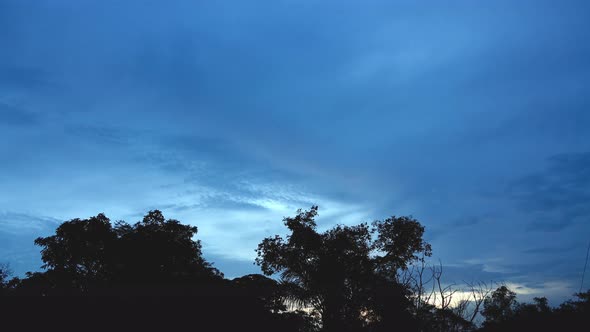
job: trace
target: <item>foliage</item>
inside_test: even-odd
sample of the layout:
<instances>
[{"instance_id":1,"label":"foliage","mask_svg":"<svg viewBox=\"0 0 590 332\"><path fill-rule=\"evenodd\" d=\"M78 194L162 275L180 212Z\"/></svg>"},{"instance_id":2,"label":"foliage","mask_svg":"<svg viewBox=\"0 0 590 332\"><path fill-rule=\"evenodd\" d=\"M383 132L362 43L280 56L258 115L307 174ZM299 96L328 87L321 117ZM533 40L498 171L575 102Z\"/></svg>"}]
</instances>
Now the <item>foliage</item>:
<instances>
[{"instance_id":1,"label":"foliage","mask_svg":"<svg viewBox=\"0 0 590 332\"><path fill-rule=\"evenodd\" d=\"M505 286L501 286L494 291L489 298L485 299L482 314L486 319L486 324L500 323L505 321L514 316L515 312L518 307L518 303L516 300L516 294Z\"/></svg>"},{"instance_id":2,"label":"foliage","mask_svg":"<svg viewBox=\"0 0 590 332\"><path fill-rule=\"evenodd\" d=\"M103 213L88 219L75 219L62 223L52 236L36 238L35 244L41 247L41 255L46 272L31 273L23 283L39 285L31 288L36 288L43 293L55 291L62 292L87 292L108 287L151 284L168 285L209 281L222 278L222 274L202 257L200 241L193 239L197 232L197 227L181 224L178 220L170 219L166 220L160 211L156 210L148 213L143 220L132 225L119 221L113 226L108 218Z\"/></svg>"},{"instance_id":3,"label":"foliage","mask_svg":"<svg viewBox=\"0 0 590 332\"><path fill-rule=\"evenodd\" d=\"M532 303L513 305L511 311L506 311L500 320L486 320L481 330L486 332L490 331L562 331L568 331L581 330L582 327L590 325L590 290L585 293L574 294L578 300L570 300L565 302L556 308L551 308L548 303L547 299L543 297L534 298ZM503 289L499 289L498 295L504 299L501 302L505 308L507 303L514 304L515 300L510 300L512 297L512 293Z\"/></svg>"},{"instance_id":4,"label":"foliage","mask_svg":"<svg viewBox=\"0 0 590 332\"><path fill-rule=\"evenodd\" d=\"M193 318L200 322L213 322L218 331L244 330L301 332L336 331L359 331L374 332L400 330L411 331L462 332L476 330L475 319L480 313L486 319L479 331L539 331L574 330L590 324L590 291L576 294L576 298L553 309L545 297L534 298L532 303L518 303L514 292L504 285L495 289L484 282L468 284L467 297L453 302L457 289L441 281L442 264L429 266L425 258L431 255L431 246L423 240L424 227L412 217L393 217L368 224L338 225L319 233L315 219L319 208L315 206L308 211L298 211L297 215L283 220L289 232L286 237L276 236L264 239L258 246L256 262L266 275L252 274L229 280L203 258L200 241L195 239L198 229L164 217L159 210L150 211L140 222L130 224L120 221L113 224L103 213L87 219L73 219L60 224L53 235L36 239L35 244L41 247L42 272L27 272L24 278L9 278L11 272L7 264L0 264L0 313L15 320L21 312L37 319L21 319L19 324L32 323L32 329L68 326L79 328L90 321L104 329L180 329ZM13 295L34 295L36 300ZM100 298L86 295L115 295Z\"/></svg>"},{"instance_id":5,"label":"foliage","mask_svg":"<svg viewBox=\"0 0 590 332\"><path fill-rule=\"evenodd\" d=\"M318 232L315 220L318 210L318 206L314 206L308 211L299 211L295 217L286 217L284 223L291 233L284 239L278 235L264 239L258 246L256 262L266 275L280 274L282 282L289 285L288 299L304 307L310 307L319 313L325 330L359 329L367 325L389 325L388 318L397 315L397 320L406 317L408 307L406 290L396 282L397 269L406 269L409 264L420 259L419 253L428 256L431 252L430 245L423 241L424 228L415 220L409 217L389 218L383 221L375 221L371 227L365 223L353 226L338 225L322 233Z\"/></svg>"},{"instance_id":6,"label":"foliage","mask_svg":"<svg viewBox=\"0 0 590 332\"><path fill-rule=\"evenodd\" d=\"M12 273L10 269L8 264L4 263L0 263L0 295L4 293L9 286L9 282L8 278Z\"/></svg>"}]
</instances>

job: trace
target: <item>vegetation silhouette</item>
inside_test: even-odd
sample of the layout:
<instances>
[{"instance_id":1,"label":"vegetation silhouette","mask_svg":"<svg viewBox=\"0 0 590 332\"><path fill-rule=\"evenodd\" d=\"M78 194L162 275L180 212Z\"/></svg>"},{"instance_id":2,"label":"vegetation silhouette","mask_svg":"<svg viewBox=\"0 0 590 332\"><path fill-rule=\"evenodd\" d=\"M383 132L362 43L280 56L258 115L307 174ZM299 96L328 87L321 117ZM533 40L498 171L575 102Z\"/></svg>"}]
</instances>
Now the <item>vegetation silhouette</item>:
<instances>
[{"instance_id":1,"label":"vegetation silhouette","mask_svg":"<svg viewBox=\"0 0 590 332\"><path fill-rule=\"evenodd\" d=\"M265 275L251 274L229 280L202 256L200 240L195 239L197 228L163 216L159 210L150 211L139 223L131 224L120 221L113 223L103 214L86 219L73 219L60 224L53 235L34 240L41 249L42 272L27 272L24 278L11 277L8 264L0 264L0 316L4 326L14 325L20 330L38 329L81 330L178 330L188 328L209 331L285 331L289 332L336 331L524 331L548 331L580 329L590 323L590 291L576 294L576 299L568 301L556 308L550 307L546 298L535 298L533 303L518 303L514 292L503 285L494 290L485 283L471 284L469 290L473 297L458 301L451 300L456 291L441 281L442 265L426 268L426 258L432 254L431 246L423 240L425 228L412 217L395 217L351 226L339 225L319 233L315 220L318 206L282 220L290 233L285 237L277 236L264 238L258 247L256 261ZM482 317L486 320L478 328L475 317Z\"/></svg>"},{"instance_id":2,"label":"vegetation silhouette","mask_svg":"<svg viewBox=\"0 0 590 332\"><path fill-rule=\"evenodd\" d=\"M308 211L299 211L295 217L284 218L284 223L291 233L284 239L279 236L265 238L257 249L258 255L256 262L267 276L279 273L289 300L315 311L321 319L321 324L326 331L385 330L401 324L407 329L413 326L406 291L396 280L397 270L407 268L408 264L419 259L418 253L430 254L430 245L422 240L424 229L416 220L406 217L388 219L374 222L371 227L365 223L355 226L339 225L322 233L317 232L315 219L319 207L315 206Z\"/></svg>"},{"instance_id":3,"label":"vegetation silhouette","mask_svg":"<svg viewBox=\"0 0 590 332\"><path fill-rule=\"evenodd\" d=\"M504 322L513 317L518 309L518 303L516 300L516 293L512 291L503 285L495 290L490 297L485 299L482 314L486 319L486 325L496 324Z\"/></svg>"}]
</instances>

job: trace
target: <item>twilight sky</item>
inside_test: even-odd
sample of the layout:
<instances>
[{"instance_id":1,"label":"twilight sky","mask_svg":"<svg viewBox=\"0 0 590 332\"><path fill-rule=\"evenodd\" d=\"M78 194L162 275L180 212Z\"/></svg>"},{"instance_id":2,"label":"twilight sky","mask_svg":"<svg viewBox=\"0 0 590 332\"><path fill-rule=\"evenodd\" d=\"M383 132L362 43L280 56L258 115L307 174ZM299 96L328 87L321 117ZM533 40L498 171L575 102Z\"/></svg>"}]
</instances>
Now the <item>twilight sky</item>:
<instances>
[{"instance_id":1,"label":"twilight sky","mask_svg":"<svg viewBox=\"0 0 590 332\"><path fill-rule=\"evenodd\" d=\"M138 221L149 209L161 209L165 216L198 226L206 257L229 277L260 271L253 263L256 245L266 236L284 232L281 219L315 203L320 206L319 227L325 229L337 223L351 224L410 213L426 226L426 238L432 243L435 257L444 263L446 281L496 280L508 282L523 298L544 294L557 303L579 289L590 230L590 8L588 1L316 1L294 0L242 1L58 1L0 0L0 261L9 262L17 275L40 268L39 249L31 245L34 237L50 234L61 221L104 213L113 220Z\"/></svg>"}]
</instances>

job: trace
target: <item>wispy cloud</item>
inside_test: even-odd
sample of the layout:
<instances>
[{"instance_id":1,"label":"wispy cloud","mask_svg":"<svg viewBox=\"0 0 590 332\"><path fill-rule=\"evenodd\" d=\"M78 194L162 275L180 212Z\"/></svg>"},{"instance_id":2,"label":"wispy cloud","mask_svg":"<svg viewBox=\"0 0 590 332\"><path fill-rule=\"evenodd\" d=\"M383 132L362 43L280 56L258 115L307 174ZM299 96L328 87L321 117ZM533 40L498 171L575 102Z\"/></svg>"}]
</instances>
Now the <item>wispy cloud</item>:
<instances>
[{"instance_id":1,"label":"wispy cloud","mask_svg":"<svg viewBox=\"0 0 590 332\"><path fill-rule=\"evenodd\" d=\"M530 221L530 230L551 231L559 231L576 223L582 223L590 219L590 208L587 203L590 199L590 152L561 154L553 156L549 159L549 167L541 172L524 177L513 183L509 190L510 196L519 203L521 208L528 212L533 220Z\"/></svg>"},{"instance_id":2,"label":"wispy cloud","mask_svg":"<svg viewBox=\"0 0 590 332\"><path fill-rule=\"evenodd\" d=\"M34 114L23 109L19 108L15 106L0 103L0 125L9 126L28 126L36 124L39 118Z\"/></svg>"}]
</instances>

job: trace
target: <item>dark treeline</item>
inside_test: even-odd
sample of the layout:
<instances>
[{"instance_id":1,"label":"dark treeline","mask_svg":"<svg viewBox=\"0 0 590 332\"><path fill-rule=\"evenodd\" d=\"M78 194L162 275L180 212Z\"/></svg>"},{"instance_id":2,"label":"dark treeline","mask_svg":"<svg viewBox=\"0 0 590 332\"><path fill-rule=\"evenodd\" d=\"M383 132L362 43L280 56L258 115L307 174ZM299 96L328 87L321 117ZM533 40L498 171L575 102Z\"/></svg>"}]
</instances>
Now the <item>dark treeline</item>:
<instances>
[{"instance_id":1,"label":"dark treeline","mask_svg":"<svg viewBox=\"0 0 590 332\"><path fill-rule=\"evenodd\" d=\"M36 239L35 244L40 246L43 272L28 272L24 278L11 278L6 264L0 268L0 316L3 326L13 324L20 329L135 330L168 330L193 329L207 331L457 331L523 331L572 330L590 324L590 292L583 293L555 308L550 307L546 298L535 298L534 303L519 304L513 291L504 286L493 289L482 283L469 285L472 297L457 301L451 300L455 291L441 282L442 267L426 266L426 260L431 254L431 246L423 240L424 227L412 217L393 217L383 220L351 226L339 225L320 233L316 227L317 206L308 211L298 211L296 216L283 219L289 233L285 238L276 236L263 239L257 249L256 261L265 275L249 275L229 280L202 256L200 241L196 240L197 228L172 219L166 220L160 211L151 211L138 223L112 222L102 214L86 219L75 219L62 223L53 235Z\"/></svg>"}]
</instances>

